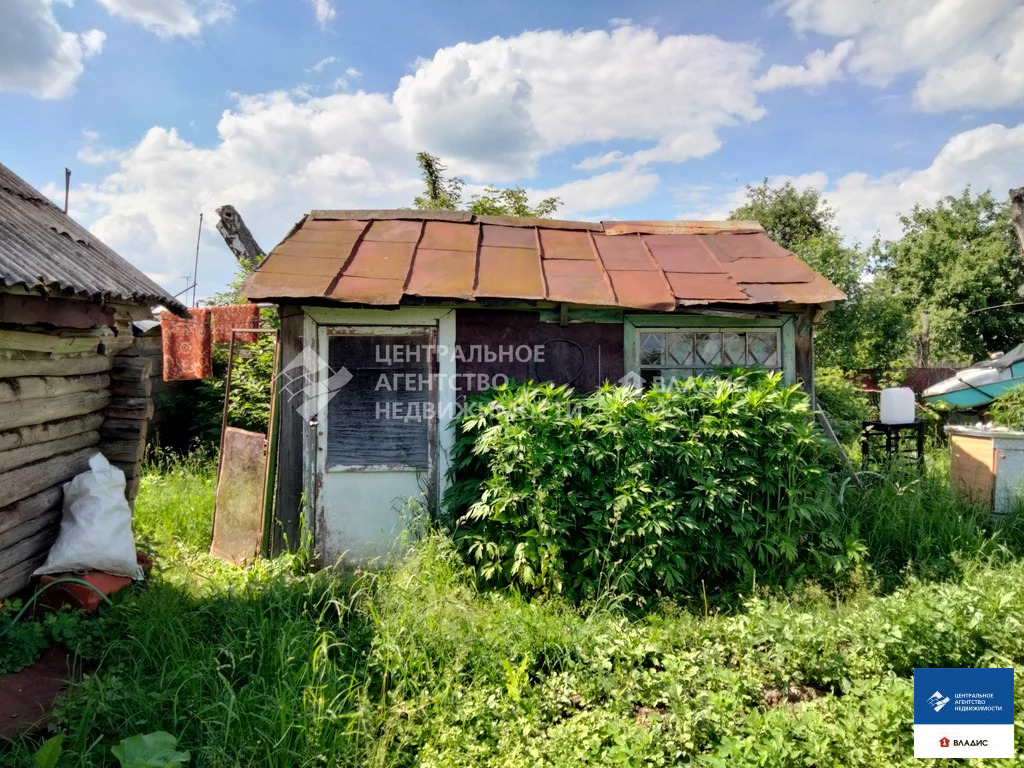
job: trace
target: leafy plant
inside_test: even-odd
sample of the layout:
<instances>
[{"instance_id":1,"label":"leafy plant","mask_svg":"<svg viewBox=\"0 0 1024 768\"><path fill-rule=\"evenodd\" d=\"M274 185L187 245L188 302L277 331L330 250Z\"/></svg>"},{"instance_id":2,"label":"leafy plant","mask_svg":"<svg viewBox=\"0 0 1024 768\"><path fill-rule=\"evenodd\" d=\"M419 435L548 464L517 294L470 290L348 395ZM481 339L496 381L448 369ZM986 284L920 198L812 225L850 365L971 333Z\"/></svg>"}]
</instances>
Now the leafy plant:
<instances>
[{"instance_id":1,"label":"leafy plant","mask_svg":"<svg viewBox=\"0 0 1024 768\"><path fill-rule=\"evenodd\" d=\"M177 752L177 738L165 731L157 731L152 733L136 735L124 739L111 749L112 754L117 758L122 768L180 768L191 759L190 752Z\"/></svg>"},{"instance_id":2,"label":"leafy plant","mask_svg":"<svg viewBox=\"0 0 1024 768\"><path fill-rule=\"evenodd\" d=\"M46 740L34 754L33 759L36 768L57 768L63 749L63 742L64 738L63 734L59 734Z\"/></svg>"},{"instance_id":3,"label":"leafy plant","mask_svg":"<svg viewBox=\"0 0 1024 768\"><path fill-rule=\"evenodd\" d=\"M34 663L44 650L56 642L65 642L75 637L81 621L81 615L66 609L48 614L39 621L24 617L14 624L13 618L20 612L24 604L21 600L15 599L4 603L0 602L0 675L20 670Z\"/></svg>"},{"instance_id":4,"label":"leafy plant","mask_svg":"<svg viewBox=\"0 0 1024 768\"><path fill-rule=\"evenodd\" d=\"M458 425L460 436L453 453L454 481L445 500L456 519L455 541L484 582L583 597L612 593L697 599L706 591L727 591L755 583L779 583L835 565L837 553L831 535L836 519L826 492L830 482L821 460L826 450L810 423L808 399L797 386L784 386L780 374L752 374L746 377L680 380L671 389L643 392L609 386L580 399L569 388L534 383L505 385L474 401Z\"/></svg>"},{"instance_id":5,"label":"leafy plant","mask_svg":"<svg viewBox=\"0 0 1024 768\"><path fill-rule=\"evenodd\" d=\"M1014 430L1024 430L1024 385L1017 385L993 400L988 409L988 413L995 424Z\"/></svg>"},{"instance_id":6,"label":"leafy plant","mask_svg":"<svg viewBox=\"0 0 1024 768\"><path fill-rule=\"evenodd\" d=\"M840 442L847 445L856 441L861 433L862 422L870 417L871 408L866 396L858 390L852 380L842 369L833 367L818 367L815 372L814 388L819 407L824 411Z\"/></svg>"},{"instance_id":7,"label":"leafy plant","mask_svg":"<svg viewBox=\"0 0 1024 768\"><path fill-rule=\"evenodd\" d=\"M518 186L502 189L489 184L483 193L473 195L465 209L477 215L497 215L521 217L545 217L555 212L561 203L558 197L547 197L535 206L530 204L526 190ZM466 182L458 176L445 177L446 168L437 157L426 152L418 152L417 163L421 170L425 187L424 194L414 198L414 205L417 209L430 210L457 210L463 205L462 193Z\"/></svg>"}]
</instances>

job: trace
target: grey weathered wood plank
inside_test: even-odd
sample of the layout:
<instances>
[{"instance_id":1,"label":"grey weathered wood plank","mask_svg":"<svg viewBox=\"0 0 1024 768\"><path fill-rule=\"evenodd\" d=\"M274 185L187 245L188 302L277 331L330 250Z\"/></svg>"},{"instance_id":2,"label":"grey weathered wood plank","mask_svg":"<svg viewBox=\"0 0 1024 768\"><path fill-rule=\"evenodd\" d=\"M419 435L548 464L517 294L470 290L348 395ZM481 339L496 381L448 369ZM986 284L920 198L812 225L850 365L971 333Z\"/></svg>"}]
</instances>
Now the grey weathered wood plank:
<instances>
[{"instance_id":1,"label":"grey weathered wood plank","mask_svg":"<svg viewBox=\"0 0 1024 768\"><path fill-rule=\"evenodd\" d=\"M49 441L34 444L0 452L0 473L7 472L59 454L77 450L83 448L96 445L100 439L100 432L95 430L75 434Z\"/></svg>"},{"instance_id":2,"label":"grey weathered wood plank","mask_svg":"<svg viewBox=\"0 0 1024 768\"><path fill-rule=\"evenodd\" d=\"M0 432L0 451L5 451L46 442L93 430L98 430L104 421L104 414L97 412L89 414L37 424L23 426L16 429Z\"/></svg>"},{"instance_id":3,"label":"grey weathered wood plank","mask_svg":"<svg viewBox=\"0 0 1024 768\"><path fill-rule=\"evenodd\" d=\"M7 430L87 414L101 410L110 403L111 395L107 389L95 391L85 391L52 398L38 398L5 404L0 410L0 430Z\"/></svg>"}]
</instances>

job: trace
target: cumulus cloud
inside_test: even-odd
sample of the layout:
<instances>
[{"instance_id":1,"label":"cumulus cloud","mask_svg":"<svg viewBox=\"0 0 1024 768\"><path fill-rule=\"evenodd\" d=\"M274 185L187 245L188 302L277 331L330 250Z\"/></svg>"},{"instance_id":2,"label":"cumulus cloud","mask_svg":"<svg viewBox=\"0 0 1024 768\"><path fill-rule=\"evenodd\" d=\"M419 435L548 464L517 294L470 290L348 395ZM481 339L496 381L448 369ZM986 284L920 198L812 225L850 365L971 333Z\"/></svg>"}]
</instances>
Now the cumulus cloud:
<instances>
[{"instance_id":1,"label":"cumulus cloud","mask_svg":"<svg viewBox=\"0 0 1024 768\"><path fill-rule=\"evenodd\" d=\"M315 64L304 71L308 73L318 73L323 71L327 67L339 61L338 57L334 56L329 56L321 59Z\"/></svg>"},{"instance_id":2,"label":"cumulus cloud","mask_svg":"<svg viewBox=\"0 0 1024 768\"><path fill-rule=\"evenodd\" d=\"M1007 107L1024 103L1024 9L1019 0L886 0L882 2L850 2L846 0L781 0L795 30L851 39L855 42L845 64L850 73L866 82L884 86L903 74L919 76L914 99L920 108L930 111Z\"/></svg>"},{"instance_id":3,"label":"cumulus cloud","mask_svg":"<svg viewBox=\"0 0 1024 768\"><path fill-rule=\"evenodd\" d=\"M650 196L658 186L660 179L657 174L634 166L628 166L620 169L569 182L553 188L530 192L531 199L541 199L551 196L557 196L562 202L558 215L570 218L578 216L584 218L595 211L613 208L617 206L638 202Z\"/></svg>"},{"instance_id":4,"label":"cumulus cloud","mask_svg":"<svg viewBox=\"0 0 1024 768\"><path fill-rule=\"evenodd\" d=\"M868 243L878 234L884 239L898 239L902 231L899 216L910 212L915 204L932 205L942 196L959 193L969 184L976 193L990 188L997 197L1005 196L1008 189L1021 183L1019 169L1024 167L1024 123L1009 127L995 123L956 134L949 139L926 168L900 170L876 175L860 172L851 172L834 179L820 171L793 176L783 175L769 177L769 184L777 186L789 181L798 189L810 187L818 190L836 211L836 221L847 240ZM722 218L745 201L745 187L740 187L680 214L679 218Z\"/></svg>"},{"instance_id":5,"label":"cumulus cloud","mask_svg":"<svg viewBox=\"0 0 1024 768\"><path fill-rule=\"evenodd\" d=\"M112 15L140 25L161 37L195 37L200 33L204 25L231 18L234 12L234 6L227 0L194 0L190 2L183 0L98 0Z\"/></svg>"},{"instance_id":6,"label":"cumulus cloud","mask_svg":"<svg viewBox=\"0 0 1024 768\"><path fill-rule=\"evenodd\" d=\"M449 159L458 172L500 180L532 175L539 157L575 144L630 138L650 145L632 158L637 163L676 162L708 154L720 145L720 128L760 119L764 115L752 83L761 52L751 44L728 42L712 36L678 35L659 37L653 30L625 25L610 31L542 31L443 48L401 81L393 97L410 140L431 147Z\"/></svg>"},{"instance_id":7,"label":"cumulus cloud","mask_svg":"<svg viewBox=\"0 0 1024 768\"><path fill-rule=\"evenodd\" d=\"M767 91L790 87L819 88L840 77L843 62L851 52L854 43L850 40L839 42L830 53L819 49L808 55L802 65L774 65L756 81L755 86L758 90Z\"/></svg>"},{"instance_id":8,"label":"cumulus cloud","mask_svg":"<svg viewBox=\"0 0 1024 768\"><path fill-rule=\"evenodd\" d=\"M321 29L325 29L330 21L337 15L332 0L309 0L313 7L316 20Z\"/></svg>"},{"instance_id":9,"label":"cumulus cloud","mask_svg":"<svg viewBox=\"0 0 1024 768\"><path fill-rule=\"evenodd\" d=\"M38 98L53 99L62 98L70 94L88 59L101 52L106 36L101 30L93 29L78 33L64 30L53 13L54 0L5 0L0 6L0 90L28 93Z\"/></svg>"}]
</instances>

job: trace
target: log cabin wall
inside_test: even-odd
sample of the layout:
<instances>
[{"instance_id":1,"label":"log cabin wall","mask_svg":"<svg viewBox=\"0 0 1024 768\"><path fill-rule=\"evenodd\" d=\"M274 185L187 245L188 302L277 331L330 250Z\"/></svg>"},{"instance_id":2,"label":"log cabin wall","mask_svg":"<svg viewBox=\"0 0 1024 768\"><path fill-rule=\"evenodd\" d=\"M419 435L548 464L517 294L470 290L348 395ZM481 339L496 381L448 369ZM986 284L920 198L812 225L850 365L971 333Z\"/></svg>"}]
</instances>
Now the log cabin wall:
<instances>
[{"instance_id":1,"label":"log cabin wall","mask_svg":"<svg viewBox=\"0 0 1024 768\"><path fill-rule=\"evenodd\" d=\"M152 361L131 355L133 318L149 314L145 306L99 304L83 300L33 297L27 312L25 296L0 293L0 599L28 587L32 571L42 563L58 532L62 509L63 484L88 468L88 459L99 450L126 473L128 501L133 502L138 489L140 461L153 408L150 380ZM29 322L19 325L18 316Z\"/></svg>"}]
</instances>

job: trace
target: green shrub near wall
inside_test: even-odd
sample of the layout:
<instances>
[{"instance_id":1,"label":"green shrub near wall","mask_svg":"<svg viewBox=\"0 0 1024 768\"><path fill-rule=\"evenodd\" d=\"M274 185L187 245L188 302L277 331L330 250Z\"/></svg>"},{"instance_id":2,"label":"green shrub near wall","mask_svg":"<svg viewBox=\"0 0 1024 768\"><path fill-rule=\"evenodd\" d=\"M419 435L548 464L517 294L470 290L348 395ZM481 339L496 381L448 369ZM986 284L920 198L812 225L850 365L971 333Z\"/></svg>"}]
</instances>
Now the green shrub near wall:
<instances>
[{"instance_id":1,"label":"green shrub near wall","mask_svg":"<svg viewBox=\"0 0 1024 768\"><path fill-rule=\"evenodd\" d=\"M863 421L871 417L871 406L865 394L859 390L843 370L836 367L823 367L816 370L814 379L815 393L819 407L826 415L838 439L845 445L850 445L858 439L861 433Z\"/></svg>"},{"instance_id":2,"label":"green shrub near wall","mask_svg":"<svg viewBox=\"0 0 1024 768\"><path fill-rule=\"evenodd\" d=\"M753 374L736 378L695 378L677 382L671 389L643 392L607 386L584 398L565 387L533 383L505 385L473 400L457 424L458 438L452 455L454 480L444 500L454 519L456 544L484 582L586 597L612 592L640 597L666 595L679 599L703 599L705 594L817 575L842 563L834 509L829 500L830 479L822 463L828 450L810 423L808 397L796 386L785 386L779 374Z\"/></svg>"}]
</instances>

